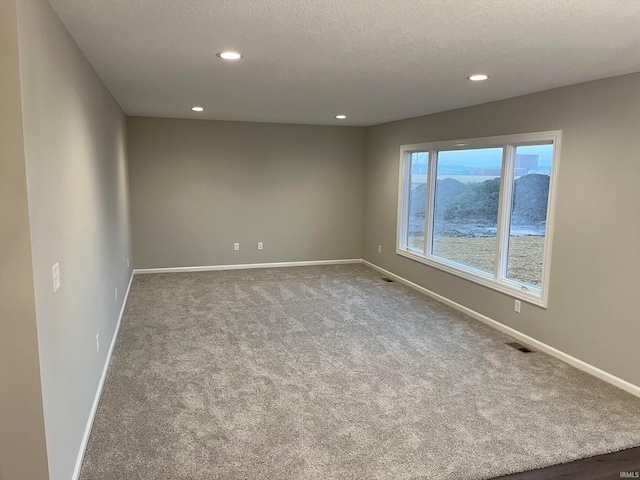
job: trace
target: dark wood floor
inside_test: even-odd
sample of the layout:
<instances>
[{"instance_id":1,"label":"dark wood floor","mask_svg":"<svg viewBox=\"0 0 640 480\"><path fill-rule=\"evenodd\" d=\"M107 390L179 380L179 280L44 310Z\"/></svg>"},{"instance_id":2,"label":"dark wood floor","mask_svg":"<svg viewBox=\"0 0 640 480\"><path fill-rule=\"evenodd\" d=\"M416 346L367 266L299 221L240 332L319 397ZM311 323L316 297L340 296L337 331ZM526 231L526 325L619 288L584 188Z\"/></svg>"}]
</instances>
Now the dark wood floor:
<instances>
[{"instance_id":1,"label":"dark wood floor","mask_svg":"<svg viewBox=\"0 0 640 480\"><path fill-rule=\"evenodd\" d=\"M568 463L553 466L517 474L500 477L493 480L555 480L559 479L592 480L605 480L625 478L640 478L640 447L613 453L587 458ZM629 473L625 476L621 476L621 472Z\"/></svg>"}]
</instances>

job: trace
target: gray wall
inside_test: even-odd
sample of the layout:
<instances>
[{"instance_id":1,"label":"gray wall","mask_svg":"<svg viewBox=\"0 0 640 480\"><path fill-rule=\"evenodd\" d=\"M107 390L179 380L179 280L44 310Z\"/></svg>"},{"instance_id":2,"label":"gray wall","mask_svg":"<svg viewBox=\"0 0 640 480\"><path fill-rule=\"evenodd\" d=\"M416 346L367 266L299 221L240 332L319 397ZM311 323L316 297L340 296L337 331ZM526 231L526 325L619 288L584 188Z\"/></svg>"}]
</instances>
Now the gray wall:
<instances>
[{"instance_id":1,"label":"gray wall","mask_svg":"<svg viewBox=\"0 0 640 480\"><path fill-rule=\"evenodd\" d=\"M52 480L68 480L71 476L130 276L126 261L130 253L126 156L126 120L121 110L45 0L18 0L18 16L25 152L38 337L49 472ZM53 294L51 266L60 262L62 289ZM100 352L96 352L96 334L101 338ZM117 303L113 295L116 286L120 293Z\"/></svg>"},{"instance_id":2,"label":"gray wall","mask_svg":"<svg viewBox=\"0 0 640 480\"><path fill-rule=\"evenodd\" d=\"M144 118L128 118L128 136L134 254L135 268L191 266L359 258L362 251L364 149L364 129L360 128ZM264 251L257 251L257 241L264 241ZM233 251L233 242L241 243L240 251Z\"/></svg>"},{"instance_id":3,"label":"gray wall","mask_svg":"<svg viewBox=\"0 0 640 480\"><path fill-rule=\"evenodd\" d=\"M367 157L365 183L365 215L364 258L392 272L634 384L640 386L640 323L639 319L640 305L640 194L640 74L634 74L554 90L483 105L367 128ZM551 130L563 130L548 308L544 309L522 303L522 314L516 314L510 297L395 254L399 155L400 144ZM382 244L383 254L377 254L377 244Z\"/></svg>"},{"instance_id":4,"label":"gray wall","mask_svg":"<svg viewBox=\"0 0 640 480\"><path fill-rule=\"evenodd\" d=\"M32 275L31 255L21 107L16 0L0 0L0 229L0 340L0 480L27 479L47 479L47 465L37 338L34 289Z\"/></svg>"}]
</instances>

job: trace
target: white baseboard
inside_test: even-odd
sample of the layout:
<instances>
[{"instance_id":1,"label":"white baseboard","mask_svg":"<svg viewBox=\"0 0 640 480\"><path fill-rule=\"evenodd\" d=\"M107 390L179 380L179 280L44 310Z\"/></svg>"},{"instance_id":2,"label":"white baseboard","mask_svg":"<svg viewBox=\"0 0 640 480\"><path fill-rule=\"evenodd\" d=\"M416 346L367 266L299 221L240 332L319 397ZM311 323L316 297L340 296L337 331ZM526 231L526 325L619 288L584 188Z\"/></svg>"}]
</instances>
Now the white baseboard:
<instances>
[{"instance_id":1,"label":"white baseboard","mask_svg":"<svg viewBox=\"0 0 640 480\"><path fill-rule=\"evenodd\" d=\"M364 264L378 271L391 278L435 299L436 300L488 325L507 334L524 343L563 361L568 364L573 366L602 380L626 391L635 396L640 397L640 387L635 385L574 357L503 324L460 304L410 281L400 276L386 270L370 262L363 260Z\"/></svg>"},{"instance_id":2,"label":"white baseboard","mask_svg":"<svg viewBox=\"0 0 640 480\"><path fill-rule=\"evenodd\" d=\"M72 480L77 480L79 477L86 449L95 417L97 409L107 374L109 365L116 341L124 311L128 298L132 282L135 273L132 271L127 289L123 300L122 305L108 352L106 357L105 362L92 407L90 411L85 430L81 443L80 448L74 470Z\"/></svg>"},{"instance_id":3,"label":"white baseboard","mask_svg":"<svg viewBox=\"0 0 640 480\"><path fill-rule=\"evenodd\" d=\"M133 274L139 274L172 273L185 272L217 271L226 270L251 269L290 267L348 264L357 264L362 263L362 259L339 259L337 260L327 260L305 261L269 263L247 264L234 264L228 265L206 266L177 267L161 268L134 269Z\"/></svg>"}]
</instances>

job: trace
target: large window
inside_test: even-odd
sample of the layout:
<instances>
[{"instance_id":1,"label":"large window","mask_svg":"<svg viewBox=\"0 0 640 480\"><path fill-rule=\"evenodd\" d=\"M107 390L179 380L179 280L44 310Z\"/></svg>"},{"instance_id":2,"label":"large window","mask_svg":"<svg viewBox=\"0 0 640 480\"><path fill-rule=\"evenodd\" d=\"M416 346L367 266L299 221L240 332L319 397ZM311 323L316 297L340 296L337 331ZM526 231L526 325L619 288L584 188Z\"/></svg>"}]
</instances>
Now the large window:
<instances>
[{"instance_id":1,"label":"large window","mask_svg":"<svg viewBox=\"0 0 640 480\"><path fill-rule=\"evenodd\" d=\"M550 266L551 230L553 214L553 194L559 155L560 131L401 146L401 159L398 240L397 253L469 279L537 305L546 306L548 275Z\"/></svg>"}]
</instances>

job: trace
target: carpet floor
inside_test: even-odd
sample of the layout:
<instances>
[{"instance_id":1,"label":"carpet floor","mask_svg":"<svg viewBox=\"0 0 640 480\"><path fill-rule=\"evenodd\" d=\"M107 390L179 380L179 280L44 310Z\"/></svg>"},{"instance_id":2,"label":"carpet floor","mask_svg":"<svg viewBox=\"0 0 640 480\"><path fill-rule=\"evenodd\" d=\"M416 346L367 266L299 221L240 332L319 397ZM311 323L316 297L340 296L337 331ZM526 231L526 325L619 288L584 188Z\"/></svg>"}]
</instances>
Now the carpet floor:
<instances>
[{"instance_id":1,"label":"carpet floor","mask_svg":"<svg viewBox=\"0 0 640 480\"><path fill-rule=\"evenodd\" d=\"M275 480L356 479L484 479L640 445L640 399L540 352L525 354L504 344L514 340L398 283L384 283L377 272L361 265L142 275L135 275L81 471L81 480L144 479L180 480L241 479Z\"/></svg>"}]
</instances>

